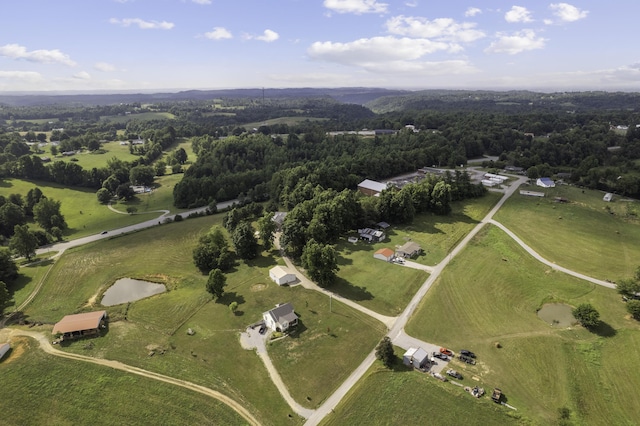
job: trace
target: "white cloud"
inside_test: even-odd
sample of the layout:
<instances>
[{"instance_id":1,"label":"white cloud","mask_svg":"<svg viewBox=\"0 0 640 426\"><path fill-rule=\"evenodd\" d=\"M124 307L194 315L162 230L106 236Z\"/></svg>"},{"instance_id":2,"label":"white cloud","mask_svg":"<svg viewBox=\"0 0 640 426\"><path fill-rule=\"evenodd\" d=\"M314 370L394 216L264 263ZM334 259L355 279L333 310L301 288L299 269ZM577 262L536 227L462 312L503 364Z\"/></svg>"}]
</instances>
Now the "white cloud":
<instances>
[{"instance_id":1,"label":"white cloud","mask_svg":"<svg viewBox=\"0 0 640 426\"><path fill-rule=\"evenodd\" d=\"M464 16L467 17L473 17L477 15L482 13L482 10L478 8L474 7L469 7L465 12Z\"/></svg>"},{"instance_id":2,"label":"white cloud","mask_svg":"<svg viewBox=\"0 0 640 426\"><path fill-rule=\"evenodd\" d=\"M402 69L413 70L426 65L414 62L425 55L440 51L452 50L452 46L448 43L433 41L427 39L399 38L390 36L361 39L348 43L316 42L310 46L307 53L311 58L344 65L360 67L369 70L392 69Z\"/></svg>"},{"instance_id":3,"label":"white cloud","mask_svg":"<svg viewBox=\"0 0 640 426\"><path fill-rule=\"evenodd\" d=\"M94 64L94 69L104 72L111 72L116 70L116 68L114 65L104 62L99 62Z\"/></svg>"},{"instance_id":4,"label":"white cloud","mask_svg":"<svg viewBox=\"0 0 640 426\"><path fill-rule=\"evenodd\" d=\"M210 0L192 0L193 2L194 3L202 5L208 5L212 4L212 1Z\"/></svg>"},{"instance_id":5,"label":"white cloud","mask_svg":"<svg viewBox=\"0 0 640 426\"><path fill-rule=\"evenodd\" d=\"M46 63L58 63L69 66L75 66L76 64L68 55L63 53L59 49L49 50L37 50L29 51L23 46L16 44L8 44L0 47L0 56L21 60L26 60L31 62Z\"/></svg>"},{"instance_id":6,"label":"white cloud","mask_svg":"<svg viewBox=\"0 0 640 426\"><path fill-rule=\"evenodd\" d=\"M91 79L91 75L87 72L86 71L82 71L73 75L74 80L75 79L84 80L89 80Z\"/></svg>"},{"instance_id":7,"label":"white cloud","mask_svg":"<svg viewBox=\"0 0 640 426\"><path fill-rule=\"evenodd\" d=\"M522 23L532 22L533 20L531 16L531 12L527 8L520 6L513 6L504 16L505 20L510 23L515 23L524 22Z\"/></svg>"},{"instance_id":8,"label":"white cloud","mask_svg":"<svg viewBox=\"0 0 640 426\"><path fill-rule=\"evenodd\" d=\"M258 36L256 36L255 39L267 42L271 42L275 41L279 38L279 34L276 32L269 29L266 29L263 34L264 35Z\"/></svg>"},{"instance_id":9,"label":"white cloud","mask_svg":"<svg viewBox=\"0 0 640 426\"><path fill-rule=\"evenodd\" d=\"M430 21L421 17L409 17L400 16L389 19L386 23L387 30L392 34L420 38L432 38L441 41L463 42L467 43L485 37L485 33L479 30L475 29L476 23L459 23L449 18L440 18Z\"/></svg>"},{"instance_id":10,"label":"white cloud","mask_svg":"<svg viewBox=\"0 0 640 426\"><path fill-rule=\"evenodd\" d=\"M566 3L559 3L555 4L550 4L549 8L552 10L554 15L559 18L560 21L567 22L573 22L581 19L586 18L589 12L584 10L581 10L574 6Z\"/></svg>"},{"instance_id":11,"label":"white cloud","mask_svg":"<svg viewBox=\"0 0 640 426\"><path fill-rule=\"evenodd\" d=\"M378 2L375 0L324 0L324 5L326 8L338 13L351 13L355 14L374 13L383 13L387 12L388 4Z\"/></svg>"},{"instance_id":12,"label":"white cloud","mask_svg":"<svg viewBox=\"0 0 640 426\"><path fill-rule=\"evenodd\" d=\"M222 27L215 27L212 31L205 33L204 36L209 39L214 40L230 39L233 37L231 33L226 29Z\"/></svg>"},{"instance_id":13,"label":"white cloud","mask_svg":"<svg viewBox=\"0 0 640 426\"><path fill-rule=\"evenodd\" d=\"M30 82L42 81L42 76L40 73L31 71L0 71L0 78L4 79L13 80L18 80Z\"/></svg>"},{"instance_id":14,"label":"white cloud","mask_svg":"<svg viewBox=\"0 0 640 426\"><path fill-rule=\"evenodd\" d=\"M512 55L531 50L542 49L545 45L546 39L536 36L535 31L526 29L509 35L504 33L498 33L497 35L498 39L492 43L485 51L487 53L506 53Z\"/></svg>"},{"instance_id":15,"label":"white cloud","mask_svg":"<svg viewBox=\"0 0 640 426\"><path fill-rule=\"evenodd\" d=\"M115 18L111 18L109 22L115 25L119 25L123 27L129 27L133 25L137 26L141 29L156 29L169 30L173 28L176 24L170 22L164 21L160 22L156 21L147 21L137 18L126 18L121 20Z\"/></svg>"},{"instance_id":16,"label":"white cloud","mask_svg":"<svg viewBox=\"0 0 640 426\"><path fill-rule=\"evenodd\" d=\"M413 1L409 2L405 2L405 6L409 7L414 8L418 6L418 2L416 1Z\"/></svg>"}]
</instances>

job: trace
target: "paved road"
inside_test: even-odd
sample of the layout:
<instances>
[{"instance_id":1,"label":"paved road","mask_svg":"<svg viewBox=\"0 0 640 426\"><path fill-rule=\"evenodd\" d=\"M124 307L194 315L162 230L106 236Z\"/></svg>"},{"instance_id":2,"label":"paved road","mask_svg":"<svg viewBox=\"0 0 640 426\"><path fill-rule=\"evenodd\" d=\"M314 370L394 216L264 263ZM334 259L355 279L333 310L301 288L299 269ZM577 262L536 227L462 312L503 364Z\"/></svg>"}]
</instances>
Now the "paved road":
<instances>
[{"instance_id":1,"label":"paved road","mask_svg":"<svg viewBox=\"0 0 640 426\"><path fill-rule=\"evenodd\" d=\"M163 375L131 366L115 361L90 357L72 353L64 352L54 348L43 334L35 331L13 329L10 334L13 336L26 336L36 339L39 343L41 348L47 353L56 356L73 360L87 362L108 367L130 373L182 387L205 395L216 399L229 406L241 416L250 424L255 425L260 425L259 421L245 408L239 403L221 393L197 384Z\"/></svg>"},{"instance_id":2,"label":"paved road","mask_svg":"<svg viewBox=\"0 0 640 426\"><path fill-rule=\"evenodd\" d=\"M68 249L115 236L137 231L159 225L166 219L175 219L175 215L168 215L168 211L164 211L161 215L155 218L136 224L113 230L107 230L107 234L98 234L59 243L43 247L37 250L35 254L44 254L51 251L58 251L54 257L58 257ZM198 208L179 213L183 218L193 213L200 213L206 211L207 207ZM218 211L224 209L240 201L236 200L225 201L217 204Z\"/></svg>"}]
</instances>

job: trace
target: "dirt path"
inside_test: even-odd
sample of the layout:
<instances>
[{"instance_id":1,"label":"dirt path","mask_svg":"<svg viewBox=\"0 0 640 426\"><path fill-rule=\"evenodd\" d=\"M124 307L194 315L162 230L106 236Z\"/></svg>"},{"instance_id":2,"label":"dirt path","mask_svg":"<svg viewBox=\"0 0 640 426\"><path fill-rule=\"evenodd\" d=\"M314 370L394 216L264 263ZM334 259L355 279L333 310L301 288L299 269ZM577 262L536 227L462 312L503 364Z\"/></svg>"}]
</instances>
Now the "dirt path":
<instances>
[{"instance_id":1,"label":"dirt path","mask_svg":"<svg viewBox=\"0 0 640 426\"><path fill-rule=\"evenodd\" d=\"M218 400L230 407L246 420L250 425L260 425L257 419L247 410L240 404L229 397L221 393L197 384L163 375L127 365L117 361L94 358L77 354L69 353L58 350L53 347L42 333L31 331L13 329L11 335L17 336L25 336L33 338L39 342L41 348L47 353L59 357L80 361L89 362L95 364L112 368L129 373L175 385L200 393Z\"/></svg>"}]
</instances>

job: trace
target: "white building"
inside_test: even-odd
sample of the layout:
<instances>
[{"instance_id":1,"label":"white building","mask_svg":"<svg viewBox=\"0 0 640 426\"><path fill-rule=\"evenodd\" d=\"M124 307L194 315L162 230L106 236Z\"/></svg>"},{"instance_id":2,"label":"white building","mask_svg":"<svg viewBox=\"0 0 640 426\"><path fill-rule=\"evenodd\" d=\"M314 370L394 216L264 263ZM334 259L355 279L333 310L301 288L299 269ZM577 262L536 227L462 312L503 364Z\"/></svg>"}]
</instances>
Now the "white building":
<instances>
[{"instance_id":1,"label":"white building","mask_svg":"<svg viewBox=\"0 0 640 426\"><path fill-rule=\"evenodd\" d=\"M274 281L277 285L283 285L288 284L297 280L296 275L287 271L286 269L281 266L274 266L269 272L270 279Z\"/></svg>"},{"instance_id":2,"label":"white building","mask_svg":"<svg viewBox=\"0 0 640 426\"><path fill-rule=\"evenodd\" d=\"M263 319L267 327L274 331L283 332L298 324L298 316L295 314L293 306L289 303L279 304L273 309L263 313Z\"/></svg>"},{"instance_id":3,"label":"white building","mask_svg":"<svg viewBox=\"0 0 640 426\"><path fill-rule=\"evenodd\" d=\"M544 188L551 188L555 187L555 182L549 178L547 177L541 177L543 178L538 178L536 182L536 185Z\"/></svg>"}]
</instances>

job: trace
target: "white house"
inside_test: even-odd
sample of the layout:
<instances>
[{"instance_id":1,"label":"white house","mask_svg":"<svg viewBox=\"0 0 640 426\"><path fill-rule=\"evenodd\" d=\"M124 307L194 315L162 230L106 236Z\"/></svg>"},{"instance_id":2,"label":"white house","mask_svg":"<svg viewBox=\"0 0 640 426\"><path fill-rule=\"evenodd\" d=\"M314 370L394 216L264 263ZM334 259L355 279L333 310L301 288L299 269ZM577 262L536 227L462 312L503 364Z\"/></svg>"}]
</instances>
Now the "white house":
<instances>
[{"instance_id":1,"label":"white house","mask_svg":"<svg viewBox=\"0 0 640 426\"><path fill-rule=\"evenodd\" d=\"M536 185L544 188L551 188L555 187L555 182L549 178L547 177L541 177L543 178L538 178L536 182Z\"/></svg>"},{"instance_id":2,"label":"white house","mask_svg":"<svg viewBox=\"0 0 640 426\"><path fill-rule=\"evenodd\" d=\"M295 314L293 306L289 303L279 304L273 309L263 313L263 319L267 327L274 331L283 332L297 325L298 323L298 316Z\"/></svg>"},{"instance_id":3,"label":"white house","mask_svg":"<svg viewBox=\"0 0 640 426\"><path fill-rule=\"evenodd\" d=\"M382 260L389 262L393 259L394 255L394 251L388 248L383 248L376 251L373 256L374 258Z\"/></svg>"},{"instance_id":4,"label":"white house","mask_svg":"<svg viewBox=\"0 0 640 426\"><path fill-rule=\"evenodd\" d=\"M403 363L408 366L412 366L415 368L422 368L428 363L429 357L428 353L424 349L420 348L414 348L412 347L407 350L403 356Z\"/></svg>"},{"instance_id":5,"label":"white house","mask_svg":"<svg viewBox=\"0 0 640 426\"><path fill-rule=\"evenodd\" d=\"M5 344L0 344L0 361L4 356L11 348L10 344L8 343L3 343Z\"/></svg>"},{"instance_id":6,"label":"white house","mask_svg":"<svg viewBox=\"0 0 640 426\"><path fill-rule=\"evenodd\" d=\"M399 257L410 258L419 254L422 250L421 246L415 242L409 241L400 247L396 249L395 255Z\"/></svg>"},{"instance_id":7,"label":"white house","mask_svg":"<svg viewBox=\"0 0 640 426\"><path fill-rule=\"evenodd\" d=\"M276 284L281 285L287 284L296 281L297 279L296 275L287 271L286 269L281 266L274 266L269 272L270 279L273 280Z\"/></svg>"}]
</instances>

